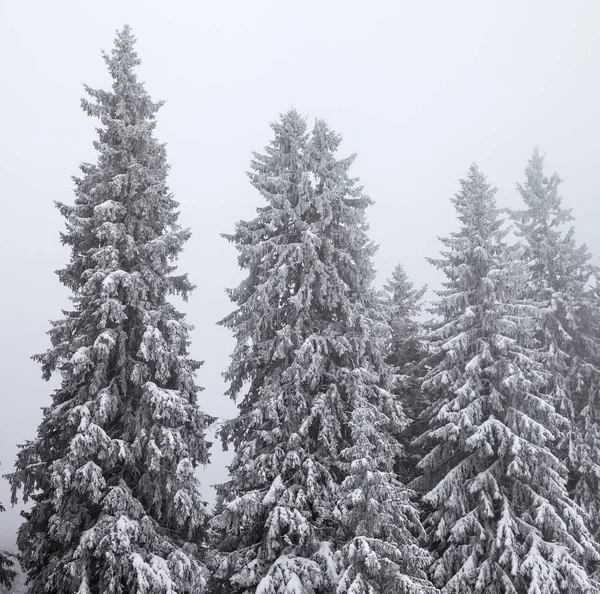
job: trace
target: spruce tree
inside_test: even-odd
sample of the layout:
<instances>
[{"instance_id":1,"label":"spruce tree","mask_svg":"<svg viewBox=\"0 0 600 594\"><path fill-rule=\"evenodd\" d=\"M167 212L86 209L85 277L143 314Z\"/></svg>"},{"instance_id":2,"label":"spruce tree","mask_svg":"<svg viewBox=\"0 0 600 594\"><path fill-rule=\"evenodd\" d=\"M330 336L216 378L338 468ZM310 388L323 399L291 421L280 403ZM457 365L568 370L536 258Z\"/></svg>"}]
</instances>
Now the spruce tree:
<instances>
[{"instance_id":1,"label":"spruce tree","mask_svg":"<svg viewBox=\"0 0 600 594\"><path fill-rule=\"evenodd\" d=\"M544 175L544 159L536 147L525 171L525 183L517 186L526 208L512 213L523 259L527 266L527 288L525 298L539 309L536 330L543 361L551 376L544 392L566 419L560 439L555 446L557 455L567 462L570 471L573 496L588 512L590 524L596 533L600 527L600 469L598 391L600 384L600 336L598 332L600 313L592 281L596 271L590 263L591 256L585 245L577 246L573 226L566 227L574 220L570 210L563 208L559 188L561 181L556 173L549 178Z\"/></svg>"},{"instance_id":2,"label":"spruce tree","mask_svg":"<svg viewBox=\"0 0 600 594\"><path fill-rule=\"evenodd\" d=\"M424 499L431 509L426 521L431 547L437 556L432 568L433 579L446 593L527 594L563 593L578 594L598 591L583 566L589 561L598 559L598 551L577 505L570 498L566 487L567 469L549 449L566 421L543 392L550 378L538 359L534 335L536 307L520 303L522 266L506 259L505 233L496 204L495 191L474 164L453 200L461 226L460 230L441 240L445 249L433 264L443 271L447 279L434 307L440 319L429 335L432 350L438 351L422 386L436 400L429 411L429 428L419 441L429 452L419 464L423 474L414 485L425 492Z\"/></svg>"},{"instance_id":3,"label":"spruce tree","mask_svg":"<svg viewBox=\"0 0 600 594\"><path fill-rule=\"evenodd\" d=\"M575 400L582 408L577 418L577 444L569 449L569 461L574 500L580 504L587 513L588 523L596 539L600 543L600 350L598 346L600 339L600 285L596 276L593 287L586 290L585 305L578 312L579 331L576 337L579 345L576 369L578 369L576 376Z\"/></svg>"},{"instance_id":4,"label":"spruce tree","mask_svg":"<svg viewBox=\"0 0 600 594\"><path fill-rule=\"evenodd\" d=\"M16 571L13 569L14 563L7 555L0 551L0 586L3 586L9 589L16 575ZM4 507L0 502L0 512L6 511Z\"/></svg>"},{"instance_id":5,"label":"spruce tree","mask_svg":"<svg viewBox=\"0 0 600 594\"><path fill-rule=\"evenodd\" d=\"M112 79L112 91L86 89L92 100L82 100L83 110L99 120L96 164L81 164L82 176L75 179L75 205L57 204L67 223L61 241L71 249L71 260L58 274L60 281L72 291L72 307L50 328L51 349L35 358L41 363L45 380L58 370L63 378L43 416L36 438L21 447L12 476L13 499L21 488L24 500L33 500L17 539L32 594L126 594L201 593L205 575L199 558L206 517L205 507L194 469L209 459L204 434L207 418L198 407L194 372L200 365L188 356L190 326L183 315L167 299L173 294L186 298L193 287L185 274L175 274L175 262L191 232L179 227L177 205L166 185L168 169L165 147L154 138L155 114L162 104L153 102L134 72L140 61L134 48L135 38L127 25L117 34L113 51L103 55Z\"/></svg>"},{"instance_id":6,"label":"spruce tree","mask_svg":"<svg viewBox=\"0 0 600 594\"><path fill-rule=\"evenodd\" d=\"M227 236L239 252L238 262L247 275L238 287L228 292L237 309L220 323L234 331L236 344L226 376L230 382L229 395L234 398L243 392L237 417L223 425L221 435L225 444L232 444L235 450L229 481L219 487L219 511L213 523L215 591L235 593L294 594L340 593L425 592L428 585L424 571L428 557L416 544L420 528L418 514L409 501L407 491L389 469L400 449L394 434L407 422L397 399L388 391L393 377L381 354L386 321L371 287L373 277L372 256L375 249L366 235L365 209L371 202L348 174L353 158L336 159L335 153L342 139L319 120L309 134L305 120L292 109L273 125L274 138L263 154L255 154L251 166L250 181L266 201L253 220L239 222L233 235Z\"/></svg>"},{"instance_id":7,"label":"spruce tree","mask_svg":"<svg viewBox=\"0 0 600 594\"><path fill-rule=\"evenodd\" d=\"M395 466L405 455L399 440L399 432L406 427L407 421L398 400L388 392L370 389L366 391L357 383L350 425L352 445L342 453L342 460L350 462L349 474L341 485L339 502L341 530L338 537L344 543L340 552L341 575L335 594L383 594L390 591L405 594L432 594L437 591L427 579L426 570L431 565L431 558L421 546L424 535L418 511L413 503L410 492L395 472Z\"/></svg>"},{"instance_id":8,"label":"spruce tree","mask_svg":"<svg viewBox=\"0 0 600 594\"><path fill-rule=\"evenodd\" d=\"M415 368L423 357L422 329L416 318L421 312L423 300L427 287L416 289L406 273L403 266L399 263L395 268L390 279L388 279L384 287L384 299L389 309L390 341L387 361L401 373L412 375Z\"/></svg>"},{"instance_id":9,"label":"spruce tree","mask_svg":"<svg viewBox=\"0 0 600 594\"><path fill-rule=\"evenodd\" d=\"M402 442L407 446L397 472L404 482L409 482L417 476L416 465L423 454L412 446L416 437L422 434L426 425L420 417L427 405L421 386L423 371L423 363L427 360L424 339L424 328L416 317L421 313L423 298L427 287L415 288L405 271L402 264L398 264L384 286L382 297L389 324L388 337L386 348L386 360L399 375L394 391L402 401L405 413L411 421L402 434Z\"/></svg>"}]
</instances>

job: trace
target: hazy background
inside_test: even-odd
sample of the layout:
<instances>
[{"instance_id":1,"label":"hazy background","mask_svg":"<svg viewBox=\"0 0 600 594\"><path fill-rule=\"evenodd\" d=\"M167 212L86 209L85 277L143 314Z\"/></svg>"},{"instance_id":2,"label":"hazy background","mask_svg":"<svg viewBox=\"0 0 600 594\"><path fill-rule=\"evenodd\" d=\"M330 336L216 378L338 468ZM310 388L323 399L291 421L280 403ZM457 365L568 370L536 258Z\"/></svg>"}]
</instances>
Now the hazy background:
<instances>
[{"instance_id":1,"label":"hazy background","mask_svg":"<svg viewBox=\"0 0 600 594\"><path fill-rule=\"evenodd\" d=\"M548 174L557 169L563 179L562 196L576 217L577 238L599 256L600 45L598 1L503 0L380 2L338 0L198 2L186 1L0 1L0 189L2 201L0 240L0 473L11 471L17 444L33 437L55 382L44 383L30 355L48 348L48 319L57 319L69 302L53 271L63 266L68 256L57 235L64 227L52 200L73 202L72 180L81 161L95 159L92 144L96 123L78 108L84 82L93 87L106 87L110 82L99 50L111 48L115 30L130 22L139 41L140 75L154 99L168 100L159 114L158 137L169 144L170 186L181 206L181 223L194 231L180 264L199 287L185 308L194 327L192 355L206 361L198 376L205 389L201 403L207 412L227 418L236 410L223 394L225 388L221 376L233 344L228 332L214 324L232 309L223 289L240 280L235 251L218 233L232 231L236 219L252 217L260 199L245 176L252 150L261 150L270 138L269 122L293 105L312 119L320 116L345 137L341 153L358 152L353 170L377 204L370 209L371 237L381 246L376 261L381 283L401 260L415 283L436 286L440 279L423 258L437 255L437 238L457 227L450 201L471 162L475 160L498 188L501 205L518 206L516 188L535 143L546 153ZM215 443L212 463L202 475L207 500L213 501L212 484L225 480L228 455ZM13 547L19 506L0 515L0 547ZM0 501L9 504L8 482L0 479Z\"/></svg>"}]
</instances>

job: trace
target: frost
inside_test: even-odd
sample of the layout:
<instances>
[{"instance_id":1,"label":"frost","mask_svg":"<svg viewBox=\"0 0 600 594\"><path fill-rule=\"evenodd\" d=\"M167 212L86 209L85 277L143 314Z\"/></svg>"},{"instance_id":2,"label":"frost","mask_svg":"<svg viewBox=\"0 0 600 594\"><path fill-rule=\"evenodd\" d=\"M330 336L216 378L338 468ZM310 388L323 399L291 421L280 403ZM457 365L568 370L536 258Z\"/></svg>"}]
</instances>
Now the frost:
<instances>
[{"instance_id":1,"label":"frost","mask_svg":"<svg viewBox=\"0 0 600 594\"><path fill-rule=\"evenodd\" d=\"M81 177L75 180L76 196L73 206L57 205L67 222L63 240L71 247L71 260L58 276L73 293L74 308L50 329L52 347L40 357L45 377L58 370L63 379L44 415L36 437L19 451L15 472L10 477L14 497L19 489L34 502L21 530L18 542L33 592L125 594L198 594L206 585L206 575L197 554L204 537L207 512L195 474L195 466L209 461L204 434L207 420L196 404L198 390L193 377L198 364L188 357L189 329L184 317L167 299L175 293L186 297L192 288L185 275L173 276L178 257L190 233L177 225L178 210L165 181L168 170L165 147L154 138L155 114L161 104L152 102L133 70L139 62L129 26L118 32L114 50L105 57L114 84L108 92L85 87L90 97L82 107L99 121L96 165L83 164Z\"/></svg>"},{"instance_id":2,"label":"frost","mask_svg":"<svg viewBox=\"0 0 600 594\"><path fill-rule=\"evenodd\" d=\"M345 555L368 528L351 507L360 499L353 494L371 489L363 504L377 509L368 518L375 531L384 531L390 542L372 543L373 569L364 579L365 588L353 594L370 594L380 578L374 568L395 564L385 578L393 590L397 576L404 585L418 582L423 594L431 589L424 572L429 558L413 534L423 531L405 486L398 482L389 467L400 450L395 433L407 423L398 399L390 391L395 379L383 356L389 325L387 310L370 284L374 275L371 258L374 250L366 235L365 209L370 202L348 172L353 159L337 159L334 154L342 139L319 120L308 133L305 120L292 110L273 125L274 139L264 155L255 153L251 166L250 181L267 202L253 221L240 221L230 238L239 252L239 263L248 275L230 295L237 309L221 323L233 331L236 341L228 376L232 398L244 393L239 403L239 415L222 426L221 439L236 446L228 482L218 487L217 513L213 521L213 552L210 563L219 589L240 594L314 594L337 591L342 574L359 572L363 558ZM366 441L360 450L353 445L362 432ZM371 447L375 449L365 466L360 460ZM379 462L387 467L379 473ZM362 414L366 407L374 414Z\"/></svg>"},{"instance_id":3,"label":"frost","mask_svg":"<svg viewBox=\"0 0 600 594\"><path fill-rule=\"evenodd\" d=\"M432 403L424 416L429 426L415 444L425 453L419 465L423 474L413 482L431 509L426 520L430 546L437 554L431 573L445 594L461 594L465 592L514 593L519 592L558 593L598 591L584 569L590 559L600 560L600 552L584 522L584 517L566 490L567 469L552 450L555 436L559 435L566 421L546 393L554 378L546 369L532 330L540 316L538 303L525 301L523 279L510 273L518 269L513 266L492 189L476 166L472 166L453 201L461 224L461 230L442 240L445 248L441 259L432 261L448 278L434 309L440 318L427 336L430 368L422 385Z\"/></svg>"},{"instance_id":4,"label":"frost","mask_svg":"<svg viewBox=\"0 0 600 594\"><path fill-rule=\"evenodd\" d=\"M519 242L518 246L527 271L526 296L528 306L538 310L534 325L536 335L540 338L539 350L544 364L552 373L552 380L543 388L542 395L565 419L559 430L553 448L559 458L566 459L570 476L577 479L573 490L575 501L587 512L592 533L598 534L600 527L600 478L596 470L598 463L597 416L587 403L595 401L600 384L600 336L597 330L600 320L600 303L597 292L597 272L590 264L591 257L585 245L576 246L573 228L565 228L574 220L569 210L564 208L558 191L561 181L557 174L545 177L543 157L536 147L525 171L525 183L518 188L526 208L512 213Z\"/></svg>"}]
</instances>

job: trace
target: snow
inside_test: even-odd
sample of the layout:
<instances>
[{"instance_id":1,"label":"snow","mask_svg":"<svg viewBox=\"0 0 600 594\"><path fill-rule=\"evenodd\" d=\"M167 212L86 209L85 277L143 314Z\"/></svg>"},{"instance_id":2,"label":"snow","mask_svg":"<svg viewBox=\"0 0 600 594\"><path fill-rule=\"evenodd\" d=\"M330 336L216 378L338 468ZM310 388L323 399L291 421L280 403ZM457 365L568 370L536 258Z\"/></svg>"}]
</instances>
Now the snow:
<instances>
[{"instance_id":1,"label":"snow","mask_svg":"<svg viewBox=\"0 0 600 594\"><path fill-rule=\"evenodd\" d=\"M192 287L185 276L173 276L173 266L190 233L177 226L177 207L165 182L168 169L164 145L154 138L155 114L161 104L153 103L133 70L139 62L129 26L117 33L114 50L104 56L114 83L109 92L85 87L90 97L82 102L85 111L100 119L97 165L81 167L83 175L75 180L76 194L74 206L58 205L66 221L65 242L71 246L71 259L59 275L74 293L75 309L51 327L51 348L41 357L45 377L58 370L63 379L42 419L36 439L21 448L11 481L15 490L22 489L25 500L35 494L31 515L26 519L18 544L30 571L33 591L117 594L191 594L202 590L207 578L194 548L203 540L207 513L193 467L207 462L206 418L196 404L195 371L199 365L188 356L189 326L168 299L173 293L186 297Z\"/></svg>"},{"instance_id":2,"label":"snow","mask_svg":"<svg viewBox=\"0 0 600 594\"><path fill-rule=\"evenodd\" d=\"M383 358L388 327L387 308L371 288L373 249L365 233L364 212L369 203L347 171L353 159L338 160L334 155L341 139L319 120L309 133L304 119L292 109L273 125L274 139L266 155L255 154L249 179L268 204L253 221L241 221L229 239L235 244L247 277L230 295L237 309L221 323L233 331L236 342L228 375L231 396L237 396L245 384L249 390L239 404L239 416L224 424L220 435L237 446L228 482L219 487L218 513L213 521L215 551L211 566L220 583L230 582L238 592L255 590L256 594L309 594L336 590L344 574L355 573L366 560L370 571L358 580L370 593L378 580L376 568L387 567L404 583L419 583L420 593L430 591L425 572L428 557L413 534L423 531L404 484L398 482L390 467L401 448L395 434L407 421L398 399L389 391L396 378ZM357 509L374 510L371 529L387 531L390 540L360 558L360 553L352 554L367 528ZM405 301L396 307L414 308L422 294L405 284ZM296 186L289 183L290 170L295 173ZM352 436L345 434L344 425L351 428ZM389 518L400 523L397 532ZM404 563L391 562L405 555Z\"/></svg>"},{"instance_id":3,"label":"snow","mask_svg":"<svg viewBox=\"0 0 600 594\"><path fill-rule=\"evenodd\" d=\"M523 292L520 278L508 273L513 263L505 259L508 252L492 189L476 166L472 166L453 201L462 225L461 231L442 241L448 249L435 263L449 278L434 311L441 317L429 334L432 365L423 384L432 404L425 417L429 425L415 443L425 452L419 465L423 474L413 482L431 508L425 523L430 530L430 547L439 553L431 568L437 585L447 594L480 591L493 593L518 592L596 592L595 587L584 568L590 558L600 559L598 546L585 525L585 518L566 490L567 469L554 452L554 439L568 423L543 390L553 380L533 341L535 334L531 331L539 318L539 299L522 306ZM577 584L574 591L566 584Z\"/></svg>"}]
</instances>

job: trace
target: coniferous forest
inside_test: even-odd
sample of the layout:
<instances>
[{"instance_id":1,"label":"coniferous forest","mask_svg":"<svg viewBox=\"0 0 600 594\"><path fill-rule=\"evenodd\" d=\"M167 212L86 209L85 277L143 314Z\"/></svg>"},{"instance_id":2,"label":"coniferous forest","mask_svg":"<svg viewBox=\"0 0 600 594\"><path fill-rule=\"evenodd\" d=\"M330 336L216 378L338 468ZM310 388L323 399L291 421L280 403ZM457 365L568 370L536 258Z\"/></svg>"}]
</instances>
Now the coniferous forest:
<instances>
[{"instance_id":1,"label":"coniferous forest","mask_svg":"<svg viewBox=\"0 0 600 594\"><path fill-rule=\"evenodd\" d=\"M192 326L176 303L195 299L204 287L177 264L192 233L168 184L169 158L155 131L162 102L153 100L138 76L139 57L132 28L124 26L104 58L111 84L104 90L85 86L84 112L96 121L95 161L82 163L74 182L74 197L55 204L65 223L59 238L70 254L57 276L70 297L48 328L49 348L34 356L44 379L60 378L45 404L39 428L20 447L12 470L3 467L15 504L27 503L18 534L19 561L32 594L600 594L600 284L590 251L576 240L568 197L562 198L560 177L545 167L543 152L534 147L517 186L521 206L507 209L492 182L476 163L456 174L456 193L447 197L456 215L438 253L423 264L439 270L444 282L431 293L413 283L400 261L385 285L377 286L374 259L377 248L369 234L369 209L373 202L339 133L320 118L310 119L292 108L273 118L269 143L249 156L248 177L255 201L255 214L222 234L236 251L242 281L227 290L231 310L217 323L231 333L234 344L224 376L238 412L234 418L218 419L205 412L197 373L202 364L190 355ZM202 494L198 470L211 462L211 429L234 455L213 507ZM15 575L15 560L0 553L0 585L9 586ZM211 345L198 345L208 359Z\"/></svg>"}]
</instances>

